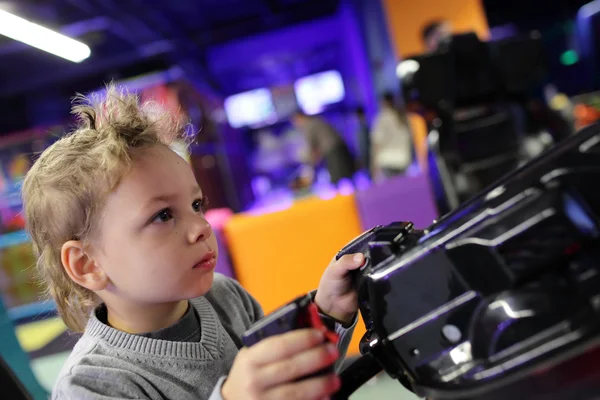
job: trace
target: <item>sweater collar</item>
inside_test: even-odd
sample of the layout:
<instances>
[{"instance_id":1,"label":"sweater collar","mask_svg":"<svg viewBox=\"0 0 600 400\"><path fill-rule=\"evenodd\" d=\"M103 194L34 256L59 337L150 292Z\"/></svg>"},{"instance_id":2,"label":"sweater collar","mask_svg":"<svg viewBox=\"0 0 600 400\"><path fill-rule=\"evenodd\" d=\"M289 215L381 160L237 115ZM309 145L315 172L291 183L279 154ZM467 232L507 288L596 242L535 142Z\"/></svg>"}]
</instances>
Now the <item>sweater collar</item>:
<instances>
[{"instance_id":1,"label":"sweater collar","mask_svg":"<svg viewBox=\"0 0 600 400\"><path fill-rule=\"evenodd\" d=\"M194 307L200 316L201 330L201 341L196 343L186 342L177 342L150 338L121 331L111 327L99 320L96 314L97 308L92 314L86 328L84 335L102 340L110 346L145 354L151 356L165 356L192 359L194 360L203 359L215 360L223 357L223 328L219 321L215 311L207 299L201 297L196 299L190 300L190 304Z\"/></svg>"}]
</instances>

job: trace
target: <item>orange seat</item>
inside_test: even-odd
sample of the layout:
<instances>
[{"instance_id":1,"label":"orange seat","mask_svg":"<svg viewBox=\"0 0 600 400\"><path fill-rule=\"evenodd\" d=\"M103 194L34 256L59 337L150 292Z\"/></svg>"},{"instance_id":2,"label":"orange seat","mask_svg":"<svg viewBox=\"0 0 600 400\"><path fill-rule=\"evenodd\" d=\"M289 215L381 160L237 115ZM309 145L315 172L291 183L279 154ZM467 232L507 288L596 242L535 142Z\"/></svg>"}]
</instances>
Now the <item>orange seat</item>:
<instances>
[{"instance_id":1,"label":"orange seat","mask_svg":"<svg viewBox=\"0 0 600 400\"><path fill-rule=\"evenodd\" d=\"M361 225L353 196L338 196L329 200L310 198L296 202L293 206L285 210L263 215L238 214L233 216L225 226L224 230L237 279L248 292L256 298L267 314L297 297L317 288L322 274L334 255L346 244L361 232ZM365 331L364 325L360 322L361 326L357 327L349 353L358 354L358 341Z\"/></svg>"}]
</instances>

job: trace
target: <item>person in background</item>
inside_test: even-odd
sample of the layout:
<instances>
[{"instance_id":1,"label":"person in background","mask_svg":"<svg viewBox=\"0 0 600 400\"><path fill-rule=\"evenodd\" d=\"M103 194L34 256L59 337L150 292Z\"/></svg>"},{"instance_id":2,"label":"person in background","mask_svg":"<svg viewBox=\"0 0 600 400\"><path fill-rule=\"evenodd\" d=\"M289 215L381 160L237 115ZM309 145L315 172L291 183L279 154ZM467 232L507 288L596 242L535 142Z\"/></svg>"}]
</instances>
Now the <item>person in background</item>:
<instances>
[{"instance_id":1,"label":"person in background","mask_svg":"<svg viewBox=\"0 0 600 400\"><path fill-rule=\"evenodd\" d=\"M264 315L261 307L237 281L214 272L218 255L216 238L204 214L206 200L189 164L168 146L185 133L184 126L169 113L139 104L137 96L116 90L111 84L104 99L92 100L83 97L73 111L80 121L75 131L63 137L44 151L27 174L23 186L23 198L26 226L37 258L39 278L55 301L60 316L71 330L83 333L63 367L54 387L52 398L85 400L104 399L321 399L332 395L341 385L335 373L312 375L339 361L347 349L357 318L358 306L349 271L359 268L364 258L363 254L347 255L331 263L324 271L318 289L312 298L325 322L340 335L338 346L326 343L322 331L307 329L270 337L249 348L242 345L242 334Z\"/></svg>"},{"instance_id":2,"label":"person in background","mask_svg":"<svg viewBox=\"0 0 600 400\"><path fill-rule=\"evenodd\" d=\"M355 112L358 122L357 140L358 146L359 159L359 163L360 167L365 169L370 175L370 165L371 167L370 152L371 152L370 145L369 128L365 113L364 107L358 107Z\"/></svg>"},{"instance_id":3,"label":"person in background","mask_svg":"<svg viewBox=\"0 0 600 400\"><path fill-rule=\"evenodd\" d=\"M320 117L310 116L300 111L296 111L292 118L292 122L296 129L302 132L304 135L309 147L309 162L315 167L324 162L327 169L330 175L331 182L336 185L341 179L346 178L351 179L356 171L355 164L351 153L347 145L341 135L335 128Z\"/></svg>"},{"instance_id":4,"label":"person in background","mask_svg":"<svg viewBox=\"0 0 600 400\"><path fill-rule=\"evenodd\" d=\"M395 106L393 93L386 93L381 100L381 108L375 119L371 135L372 173L374 179L379 180L403 173L408 168L412 161L413 155L411 134L408 121L405 114L398 111Z\"/></svg>"},{"instance_id":5,"label":"person in background","mask_svg":"<svg viewBox=\"0 0 600 400\"><path fill-rule=\"evenodd\" d=\"M420 33L425 46L426 52L430 53L438 50L449 42L452 36L452 28L450 22L445 20L435 20L425 25Z\"/></svg>"}]
</instances>

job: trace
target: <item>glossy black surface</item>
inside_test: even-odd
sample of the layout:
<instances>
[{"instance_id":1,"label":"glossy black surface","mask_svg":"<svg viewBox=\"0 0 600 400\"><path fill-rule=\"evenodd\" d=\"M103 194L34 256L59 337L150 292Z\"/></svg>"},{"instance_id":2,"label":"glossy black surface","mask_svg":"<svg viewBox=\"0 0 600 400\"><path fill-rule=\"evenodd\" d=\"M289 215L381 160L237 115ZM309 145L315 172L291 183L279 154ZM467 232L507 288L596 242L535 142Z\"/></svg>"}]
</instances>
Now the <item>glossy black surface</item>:
<instances>
[{"instance_id":1,"label":"glossy black surface","mask_svg":"<svg viewBox=\"0 0 600 400\"><path fill-rule=\"evenodd\" d=\"M583 357L600 337L600 192L597 187L600 180L600 126L596 125L583 130L503 179L423 232L413 231L411 224L399 223L376 228L344 250L363 251L371 261L357 273L355 281L359 291L359 303L368 331L363 341L362 352L371 352L389 375L406 380L417 394L434 398L472 399L487 398L505 398L510 393L530 393L534 399L531 388L539 386L539 393L569 393L568 398L588 398L587 383L559 378L569 371L564 364Z\"/></svg>"}]
</instances>

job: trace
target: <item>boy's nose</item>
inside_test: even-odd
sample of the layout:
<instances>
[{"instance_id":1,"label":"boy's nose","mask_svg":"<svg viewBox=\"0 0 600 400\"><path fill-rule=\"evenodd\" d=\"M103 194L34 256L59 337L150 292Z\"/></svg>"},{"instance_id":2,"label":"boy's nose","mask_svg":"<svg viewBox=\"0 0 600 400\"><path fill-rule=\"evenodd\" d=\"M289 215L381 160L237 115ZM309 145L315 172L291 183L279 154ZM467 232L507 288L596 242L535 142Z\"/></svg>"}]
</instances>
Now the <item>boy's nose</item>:
<instances>
[{"instance_id":1,"label":"boy's nose","mask_svg":"<svg viewBox=\"0 0 600 400\"><path fill-rule=\"evenodd\" d=\"M201 216L196 216L190 225L190 228L188 232L188 239L190 243L194 243L205 240L212 234L212 230L211 226L205 218Z\"/></svg>"}]
</instances>

